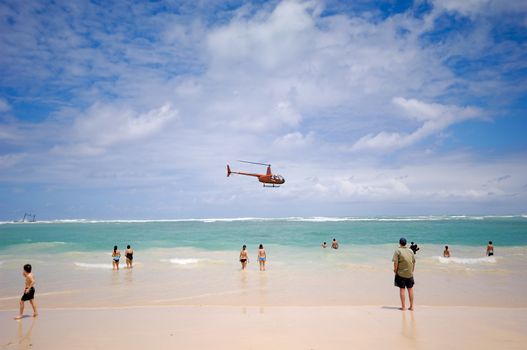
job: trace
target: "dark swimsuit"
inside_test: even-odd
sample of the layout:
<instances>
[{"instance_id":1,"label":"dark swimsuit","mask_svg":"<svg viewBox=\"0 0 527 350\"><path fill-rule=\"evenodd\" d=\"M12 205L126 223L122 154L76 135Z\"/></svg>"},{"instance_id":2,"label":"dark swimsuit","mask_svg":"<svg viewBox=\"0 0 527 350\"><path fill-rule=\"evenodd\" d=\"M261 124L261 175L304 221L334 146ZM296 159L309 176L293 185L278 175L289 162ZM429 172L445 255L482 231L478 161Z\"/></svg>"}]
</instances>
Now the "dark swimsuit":
<instances>
[{"instance_id":1,"label":"dark swimsuit","mask_svg":"<svg viewBox=\"0 0 527 350\"><path fill-rule=\"evenodd\" d=\"M127 259L132 260L133 260L133 253L127 253L126 256Z\"/></svg>"},{"instance_id":2,"label":"dark swimsuit","mask_svg":"<svg viewBox=\"0 0 527 350\"><path fill-rule=\"evenodd\" d=\"M35 290L32 286L26 294L25 291L21 299L23 301L28 301L34 299Z\"/></svg>"},{"instance_id":3,"label":"dark swimsuit","mask_svg":"<svg viewBox=\"0 0 527 350\"><path fill-rule=\"evenodd\" d=\"M240 262L244 263L245 261L246 263L247 259L240 259Z\"/></svg>"}]
</instances>

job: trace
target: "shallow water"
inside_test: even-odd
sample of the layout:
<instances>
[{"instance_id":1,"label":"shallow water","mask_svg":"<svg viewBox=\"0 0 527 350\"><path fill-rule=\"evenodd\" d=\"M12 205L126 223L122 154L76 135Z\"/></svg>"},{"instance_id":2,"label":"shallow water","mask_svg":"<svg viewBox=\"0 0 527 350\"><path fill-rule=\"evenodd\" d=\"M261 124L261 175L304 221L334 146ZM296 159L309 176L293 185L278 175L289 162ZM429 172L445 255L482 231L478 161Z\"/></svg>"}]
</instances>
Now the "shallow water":
<instances>
[{"instance_id":1,"label":"shallow water","mask_svg":"<svg viewBox=\"0 0 527 350\"><path fill-rule=\"evenodd\" d=\"M0 311L17 307L23 285L21 270L23 264L32 263L37 281L37 296L40 306L48 308L185 305L305 305L312 306L397 304L398 300L393 281L391 256L401 234L419 243L421 250L417 253L416 278L416 296L419 303L429 305L450 305L527 307L527 249L526 238L527 218L494 218L374 219L365 220L339 219L284 219L266 220L141 222L0 224ZM135 249L135 269L112 271L110 254L114 243L122 247L129 242ZM265 243L268 256L267 271L260 274L256 261L257 244ZM238 256L242 243L248 245L250 260L248 270L241 272ZM340 250L322 249L319 244L324 240L329 242L335 236L341 244ZM491 238L496 246L494 257L485 257L485 244ZM444 243L449 245L453 257L446 259L441 257ZM121 268L125 266L123 257Z\"/></svg>"}]
</instances>

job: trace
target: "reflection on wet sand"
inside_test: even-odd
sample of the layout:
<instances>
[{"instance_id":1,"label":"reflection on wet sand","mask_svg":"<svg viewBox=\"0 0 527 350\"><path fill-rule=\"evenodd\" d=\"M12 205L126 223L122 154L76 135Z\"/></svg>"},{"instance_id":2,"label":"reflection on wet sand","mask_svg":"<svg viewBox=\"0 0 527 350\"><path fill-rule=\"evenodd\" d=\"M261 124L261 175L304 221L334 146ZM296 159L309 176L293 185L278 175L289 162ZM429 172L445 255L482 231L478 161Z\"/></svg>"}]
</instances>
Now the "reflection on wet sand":
<instances>
[{"instance_id":1,"label":"reflection on wet sand","mask_svg":"<svg viewBox=\"0 0 527 350\"><path fill-rule=\"evenodd\" d=\"M412 348L417 348L417 336L416 332L415 313L412 311L402 311L401 328L401 333L404 338L408 340L410 345L412 345Z\"/></svg>"},{"instance_id":2,"label":"reflection on wet sand","mask_svg":"<svg viewBox=\"0 0 527 350\"><path fill-rule=\"evenodd\" d=\"M24 335L24 319L18 321L18 330L17 345L17 349L32 349L33 345L32 340L32 332L36 322L37 317L30 317L31 320L27 331Z\"/></svg>"},{"instance_id":3,"label":"reflection on wet sand","mask_svg":"<svg viewBox=\"0 0 527 350\"><path fill-rule=\"evenodd\" d=\"M259 274L259 285L260 313L263 314L265 310L264 311L264 306L268 304L268 296L269 292L267 287L268 283L268 278L267 273L264 272Z\"/></svg>"},{"instance_id":4,"label":"reflection on wet sand","mask_svg":"<svg viewBox=\"0 0 527 350\"><path fill-rule=\"evenodd\" d=\"M241 271L240 274L240 288L243 290L247 289L248 282L247 271Z\"/></svg>"},{"instance_id":5,"label":"reflection on wet sand","mask_svg":"<svg viewBox=\"0 0 527 350\"><path fill-rule=\"evenodd\" d=\"M125 273L125 282L129 284L133 283L133 274L132 269L127 269Z\"/></svg>"}]
</instances>

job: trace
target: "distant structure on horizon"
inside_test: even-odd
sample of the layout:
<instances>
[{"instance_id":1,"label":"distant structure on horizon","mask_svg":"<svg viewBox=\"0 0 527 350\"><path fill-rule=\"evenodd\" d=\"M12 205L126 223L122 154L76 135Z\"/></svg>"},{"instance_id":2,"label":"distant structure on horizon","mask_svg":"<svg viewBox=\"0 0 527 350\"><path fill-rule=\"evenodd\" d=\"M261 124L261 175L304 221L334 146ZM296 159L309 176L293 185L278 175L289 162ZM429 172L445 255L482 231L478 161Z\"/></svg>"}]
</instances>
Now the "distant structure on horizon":
<instances>
[{"instance_id":1,"label":"distant structure on horizon","mask_svg":"<svg viewBox=\"0 0 527 350\"><path fill-rule=\"evenodd\" d=\"M36 220L36 215L34 214L28 213L24 213L24 215L22 219L18 222L35 222Z\"/></svg>"}]
</instances>

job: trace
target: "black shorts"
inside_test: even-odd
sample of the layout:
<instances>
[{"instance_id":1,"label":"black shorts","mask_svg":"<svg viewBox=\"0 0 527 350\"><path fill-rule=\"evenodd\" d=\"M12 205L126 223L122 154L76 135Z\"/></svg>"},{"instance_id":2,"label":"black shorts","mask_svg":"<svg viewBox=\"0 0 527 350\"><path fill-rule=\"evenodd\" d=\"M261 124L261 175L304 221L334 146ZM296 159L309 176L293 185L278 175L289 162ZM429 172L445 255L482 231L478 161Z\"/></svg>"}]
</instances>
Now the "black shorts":
<instances>
[{"instance_id":1,"label":"black shorts","mask_svg":"<svg viewBox=\"0 0 527 350\"><path fill-rule=\"evenodd\" d=\"M23 301L28 301L34 299L35 290L34 287L31 287L29 291L26 293L24 293L21 299Z\"/></svg>"},{"instance_id":2,"label":"black shorts","mask_svg":"<svg viewBox=\"0 0 527 350\"><path fill-rule=\"evenodd\" d=\"M413 277L407 278L402 277L396 274L395 276L394 283L395 286L401 288L413 288L415 282Z\"/></svg>"}]
</instances>

